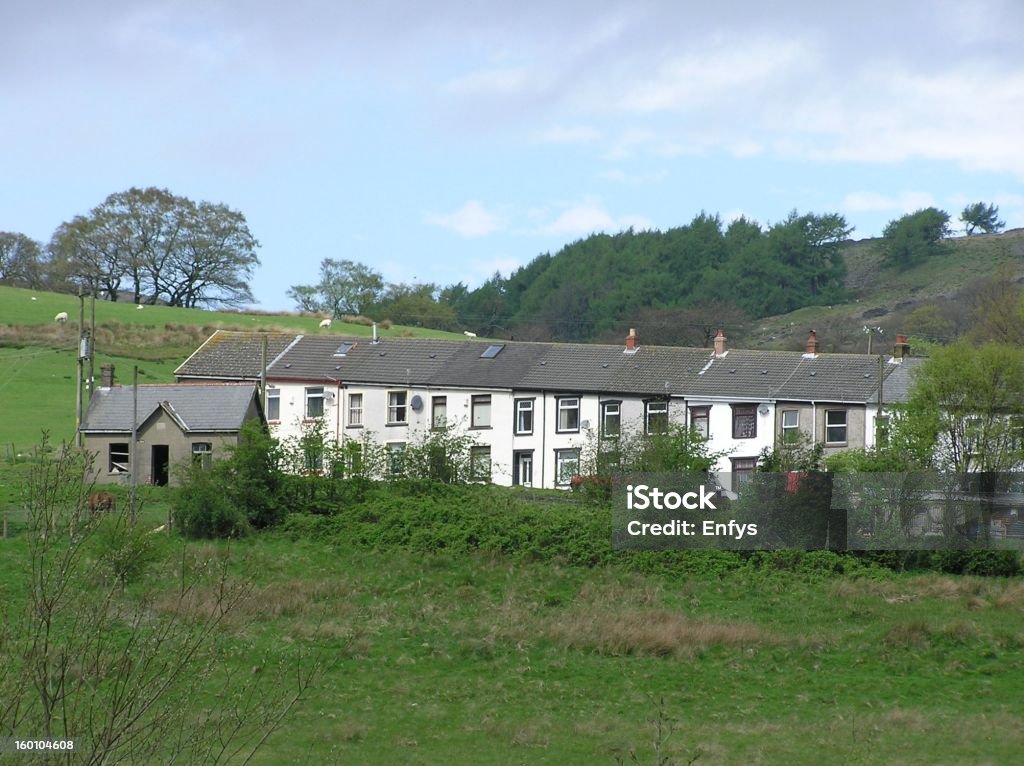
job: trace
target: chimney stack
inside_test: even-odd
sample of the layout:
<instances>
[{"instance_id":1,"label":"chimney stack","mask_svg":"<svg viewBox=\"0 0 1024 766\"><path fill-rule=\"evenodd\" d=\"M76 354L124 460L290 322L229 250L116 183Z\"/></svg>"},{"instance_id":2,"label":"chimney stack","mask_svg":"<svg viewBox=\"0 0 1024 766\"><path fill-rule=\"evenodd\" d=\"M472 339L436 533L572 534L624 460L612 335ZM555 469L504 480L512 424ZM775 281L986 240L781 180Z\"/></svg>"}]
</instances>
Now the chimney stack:
<instances>
[{"instance_id":1,"label":"chimney stack","mask_svg":"<svg viewBox=\"0 0 1024 766\"><path fill-rule=\"evenodd\" d=\"M114 380L114 365L109 363L108 363L101 366L100 373L100 388L112 388Z\"/></svg>"},{"instance_id":2,"label":"chimney stack","mask_svg":"<svg viewBox=\"0 0 1024 766\"><path fill-rule=\"evenodd\" d=\"M726 352L726 341L727 339L723 331L720 327L714 339L714 354L717 358L723 356Z\"/></svg>"},{"instance_id":3,"label":"chimney stack","mask_svg":"<svg viewBox=\"0 0 1024 766\"><path fill-rule=\"evenodd\" d=\"M817 338L815 329L811 329L806 344L806 355L811 356L817 356L819 344Z\"/></svg>"},{"instance_id":4,"label":"chimney stack","mask_svg":"<svg viewBox=\"0 0 1024 766\"><path fill-rule=\"evenodd\" d=\"M905 358L911 355L910 345L907 342L907 337L904 335L897 335L893 351L893 361L899 363Z\"/></svg>"},{"instance_id":5,"label":"chimney stack","mask_svg":"<svg viewBox=\"0 0 1024 766\"><path fill-rule=\"evenodd\" d=\"M626 345L625 352L636 352L638 340L636 330L635 328L630 328L626 340Z\"/></svg>"}]
</instances>

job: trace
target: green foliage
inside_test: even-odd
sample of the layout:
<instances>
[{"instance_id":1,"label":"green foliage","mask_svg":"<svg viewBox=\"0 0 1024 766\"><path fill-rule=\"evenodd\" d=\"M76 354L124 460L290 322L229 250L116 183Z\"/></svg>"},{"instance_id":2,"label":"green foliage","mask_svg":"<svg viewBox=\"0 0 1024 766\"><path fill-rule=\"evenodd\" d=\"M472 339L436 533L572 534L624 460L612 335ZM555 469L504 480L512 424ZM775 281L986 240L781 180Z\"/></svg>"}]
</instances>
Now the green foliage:
<instances>
[{"instance_id":1,"label":"green foliage","mask_svg":"<svg viewBox=\"0 0 1024 766\"><path fill-rule=\"evenodd\" d=\"M936 351L917 371L908 401L903 409L903 428L919 443L931 446L931 463L937 468L963 473L969 470L996 472L1017 469L1024 460L1024 349L1017 346L992 343L979 346L962 342Z\"/></svg>"},{"instance_id":2,"label":"green foliage","mask_svg":"<svg viewBox=\"0 0 1024 766\"><path fill-rule=\"evenodd\" d=\"M779 443L774 447L764 449L758 459L758 471L775 473L821 471L824 447L821 443L809 444L809 439L804 433L797 433L787 440Z\"/></svg>"},{"instance_id":3,"label":"green foliage","mask_svg":"<svg viewBox=\"0 0 1024 766\"><path fill-rule=\"evenodd\" d=\"M359 315L366 313L380 298L384 285L381 275L366 265L349 260L339 260L327 258L321 261L319 282L315 285L295 285L287 292L301 310L329 312L334 319L344 314Z\"/></svg>"},{"instance_id":4,"label":"green foliage","mask_svg":"<svg viewBox=\"0 0 1024 766\"><path fill-rule=\"evenodd\" d=\"M230 538L242 536L250 530L244 509L234 503L228 492L229 482L229 472L225 461L218 461L208 468L191 465L177 490L173 515L175 527L189 538Z\"/></svg>"},{"instance_id":5,"label":"green foliage","mask_svg":"<svg viewBox=\"0 0 1024 766\"><path fill-rule=\"evenodd\" d=\"M664 432L650 434L635 430L625 431L612 439L589 431L587 441L581 454L581 473L590 476L609 477L614 474L641 473L705 473L727 452L710 450L706 439L697 431L678 424L671 424Z\"/></svg>"},{"instance_id":6,"label":"green foliage","mask_svg":"<svg viewBox=\"0 0 1024 766\"><path fill-rule=\"evenodd\" d=\"M38 288L43 286L45 266L43 251L39 243L23 234L12 232L0 232L0 283L26 288Z\"/></svg>"},{"instance_id":7,"label":"green foliage","mask_svg":"<svg viewBox=\"0 0 1024 766\"><path fill-rule=\"evenodd\" d=\"M130 522L127 512L123 511L101 519L96 526L93 536L94 551L99 560L102 571L106 577L115 581L123 587L140 579L163 557L165 536L145 528L140 524Z\"/></svg>"},{"instance_id":8,"label":"green foliage","mask_svg":"<svg viewBox=\"0 0 1024 766\"><path fill-rule=\"evenodd\" d=\"M960 215L960 219L965 225L966 234L970 236L977 231L987 234L999 233L1005 226L1005 221L998 220L999 208L993 202L987 205L981 201L966 206Z\"/></svg>"},{"instance_id":9,"label":"green foliage","mask_svg":"<svg viewBox=\"0 0 1024 766\"><path fill-rule=\"evenodd\" d=\"M880 247L885 262L902 270L912 267L932 256L943 254L949 250L942 241L950 234L949 221L949 213L930 206L889 222L884 229Z\"/></svg>"}]
</instances>

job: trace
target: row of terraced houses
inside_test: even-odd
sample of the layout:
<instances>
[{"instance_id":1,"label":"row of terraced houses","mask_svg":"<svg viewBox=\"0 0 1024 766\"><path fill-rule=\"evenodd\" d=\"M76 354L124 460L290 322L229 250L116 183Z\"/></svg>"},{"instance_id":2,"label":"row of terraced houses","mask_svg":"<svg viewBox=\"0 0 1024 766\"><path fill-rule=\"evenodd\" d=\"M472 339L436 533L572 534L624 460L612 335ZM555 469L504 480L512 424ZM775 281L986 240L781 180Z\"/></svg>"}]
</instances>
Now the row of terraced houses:
<instances>
[{"instance_id":1,"label":"row of terraced houses","mask_svg":"<svg viewBox=\"0 0 1024 766\"><path fill-rule=\"evenodd\" d=\"M298 437L312 422L320 426L328 439L341 445L370 438L396 452L433 430L448 426L473 437L472 457L476 472L498 484L562 488L579 472L580 456L589 439L612 439L627 429L655 433L674 423L692 427L708 438L710 450L725 453L714 470L735 475L754 470L759 453L797 432L829 451L873 446L879 409L904 398L916 361L901 338L887 356L821 353L813 330L803 352L731 349L720 331L712 349L646 346L632 329L622 345L389 338L376 340L335 336L217 331L175 371L180 384L208 386L207 407L217 392L239 386L255 392L275 437ZM198 442L205 458L211 442Z\"/></svg>"}]
</instances>

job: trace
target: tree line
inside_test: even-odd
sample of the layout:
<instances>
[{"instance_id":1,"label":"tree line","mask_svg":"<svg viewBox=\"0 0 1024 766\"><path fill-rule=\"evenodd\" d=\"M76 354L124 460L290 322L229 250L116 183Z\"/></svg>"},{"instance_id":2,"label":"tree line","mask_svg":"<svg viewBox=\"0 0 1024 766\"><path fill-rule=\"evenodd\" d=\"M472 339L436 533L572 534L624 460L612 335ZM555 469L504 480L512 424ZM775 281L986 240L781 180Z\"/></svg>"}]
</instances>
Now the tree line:
<instances>
[{"instance_id":1,"label":"tree line","mask_svg":"<svg viewBox=\"0 0 1024 766\"><path fill-rule=\"evenodd\" d=\"M259 262L256 251L260 244L251 233L243 214L221 203L196 202L163 189L153 188L134 188L111 195L85 215L79 215L59 226L45 246L21 233L0 232L0 282L22 287L63 292L83 291L113 301L129 298L138 304L163 302L174 306L193 307L203 305L240 306L255 302L249 283Z\"/></svg>"},{"instance_id":2,"label":"tree line","mask_svg":"<svg viewBox=\"0 0 1024 766\"><path fill-rule=\"evenodd\" d=\"M288 294L300 310L326 313L334 317L360 315L446 330L469 330L486 336L538 340L588 341L618 338L624 317L643 327L646 343L708 345L718 327L737 327L751 319L785 313L807 306L845 301L843 245L853 229L840 214L791 213L783 221L764 227L742 216L725 226L719 216L701 212L689 224L664 231L625 231L614 234L595 234L565 246L555 254L544 253L506 277L498 273L473 290L462 282L453 285L386 283L380 273L355 260L323 259L317 283L293 285ZM946 252L945 240L951 233L949 213L929 207L890 221L878 245L884 263L900 270L913 267L929 257ZM966 206L960 217L969 233L999 233L1005 225L993 204L977 203Z\"/></svg>"}]
</instances>

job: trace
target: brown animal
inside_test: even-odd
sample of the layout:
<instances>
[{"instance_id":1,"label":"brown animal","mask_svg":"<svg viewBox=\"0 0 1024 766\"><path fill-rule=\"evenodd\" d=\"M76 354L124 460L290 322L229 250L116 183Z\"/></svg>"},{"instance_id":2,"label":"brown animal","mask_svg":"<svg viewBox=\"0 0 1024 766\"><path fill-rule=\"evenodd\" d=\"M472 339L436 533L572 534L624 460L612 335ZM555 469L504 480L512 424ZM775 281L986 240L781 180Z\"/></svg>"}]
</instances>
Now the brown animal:
<instances>
[{"instance_id":1,"label":"brown animal","mask_svg":"<svg viewBox=\"0 0 1024 766\"><path fill-rule=\"evenodd\" d=\"M112 512L116 511L116 498L114 494L109 492L96 492L89 495L88 502L90 513L93 514L103 511Z\"/></svg>"}]
</instances>

